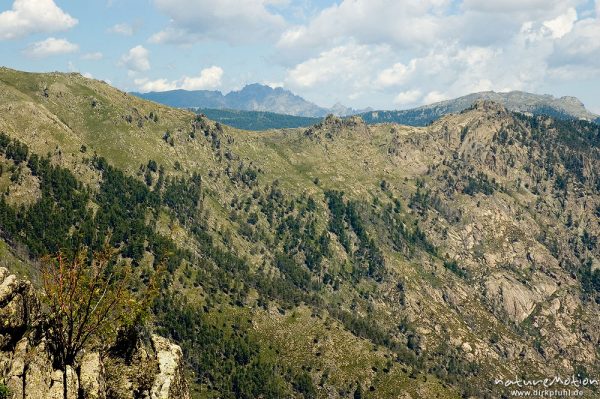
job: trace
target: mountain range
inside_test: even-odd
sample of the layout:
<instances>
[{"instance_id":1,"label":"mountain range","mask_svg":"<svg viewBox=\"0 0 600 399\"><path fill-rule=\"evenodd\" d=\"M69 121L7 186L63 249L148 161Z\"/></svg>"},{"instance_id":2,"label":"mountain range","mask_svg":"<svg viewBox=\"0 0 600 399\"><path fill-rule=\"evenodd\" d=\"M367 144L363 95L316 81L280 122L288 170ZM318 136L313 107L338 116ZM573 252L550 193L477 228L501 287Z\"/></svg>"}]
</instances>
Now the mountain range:
<instances>
[{"instance_id":1,"label":"mountain range","mask_svg":"<svg viewBox=\"0 0 600 399\"><path fill-rule=\"evenodd\" d=\"M599 116L587 110L582 102L575 97L568 96L557 98L551 95L541 95L519 91L501 93L487 91L485 92L474 93L454 99L438 102L407 110L387 111L383 110L361 113L360 116L368 123L392 122L415 126L424 126L447 114L460 112L468 108L477 100L491 100L501 104L509 110L530 115L546 115L561 119L579 119L600 122Z\"/></svg>"},{"instance_id":2,"label":"mountain range","mask_svg":"<svg viewBox=\"0 0 600 399\"><path fill-rule=\"evenodd\" d=\"M139 97L174 107L194 109L211 116L218 121L241 129L256 130L275 128L307 126L316 122L314 119L291 118L282 115L296 116L307 118L321 118L329 114L340 116L360 115L366 123L392 122L414 126L424 126L446 114L461 112L478 99L491 100L500 103L509 110L530 115L547 115L562 119L581 119L600 122L600 117L586 109L583 103L574 97L563 97L559 98L549 95L541 95L519 91L500 93L491 91L474 93L461 97L405 110L357 110L343 106L339 103L328 109L318 106L283 88L273 88L259 84L251 84L238 91L233 91L225 95L218 91L199 90L195 91L177 90L161 92L139 93L131 93Z\"/></svg>"},{"instance_id":3,"label":"mountain range","mask_svg":"<svg viewBox=\"0 0 600 399\"><path fill-rule=\"evenodd\" d=\"M358 116L342 118L331 115L308 127L249 131L233 128L186 109L170 107L129 95L105 83L73 73L35 74L0 68L0 390L20 398L68 397L203 399L213 398L374 399L491 399L512 397L510 382L558 378L598 379L600 371L600 126L591 122L515 112L496 101L478 99L459 112L446 114L423 127L386 123L367 124ZM51 265L84 265L57 282L62 287L78 281L80 271L96 270L98 252L105 248L116 257L105 273L110 280L127 281L127 305L136 314L100 330L65 367L56 360L56 327L65 318L81 319L79 311L72 313L51 312L54 287L44 288ZM90 290L99 299L120 297L111 289L92 284ZM582 385L583 397L598 397L599 387ZM110 393L102 397L81 393L101 385ZM58 390L57 397L38 394Z\"/></svg>"},{"instance_id":4,"label":"mountain range","mask_svg":"<svg viewBox=\"0 0 600 399\"><path fill-rule=\"evenodd\" d=\"M141 93L133 92L133 95L173 107L196 109L221 109L268 112L295 116L310 117L323 117L330 113L343 116L363 112L348 108L338 103L330 109L324 108L306 100L281 87L273 88L269 86L256 83L247 85L240 90L230 92L225 95L219 91L197 90L193 91L177 90L158 92Z\"/></svg>"}]
</instances>

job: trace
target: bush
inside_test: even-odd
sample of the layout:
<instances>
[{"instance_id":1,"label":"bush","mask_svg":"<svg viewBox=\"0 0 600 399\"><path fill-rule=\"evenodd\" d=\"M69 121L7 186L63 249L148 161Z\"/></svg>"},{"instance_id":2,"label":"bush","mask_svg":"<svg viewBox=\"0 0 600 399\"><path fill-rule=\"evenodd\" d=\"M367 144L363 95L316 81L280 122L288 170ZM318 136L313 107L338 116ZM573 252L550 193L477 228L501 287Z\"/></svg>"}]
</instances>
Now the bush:
<instances>
[{"instance_id":1,"label":"bush","mask_svg":"<svg viewBox=\"0 0 600 399\"><path fill-rule=\"evenodd\" d=\"M120 328L133 322L143 314L144 307L131 292L132 275L131 268L124 263L116 261L115 252L107 248L103 251L92 255L90 259L87 249L80 250L71 260L60 254L46 262L42 275L44 298L49 309L48 326L48 336L58 362L61 366L74 365L80 352L94 343L99 346L113 342ZM145 296L154 288L154 282L152 282Z\"/></svg>"},{"instance_id":2,"label":"bush","mask_svg":"<svg viewBox=\"0 0 600 399\"><path fill-rule=\"evenodd\" d=\"M454 260L450 260L452 261L445 261L443 266L458 276L462 278L468 278L468 274L467 271L460 267L456 261Z\"/></svg>"},{"instance_id":3,"label":"bush","mask_svg":"<svg viewBox=\"0 0 600 399\"><path fill-rule=\"evenodd\" d=\"M7 386L2 383L0 383L0 399L8 399L10 395L10 392Z\"/></svg>"}]
</instances>

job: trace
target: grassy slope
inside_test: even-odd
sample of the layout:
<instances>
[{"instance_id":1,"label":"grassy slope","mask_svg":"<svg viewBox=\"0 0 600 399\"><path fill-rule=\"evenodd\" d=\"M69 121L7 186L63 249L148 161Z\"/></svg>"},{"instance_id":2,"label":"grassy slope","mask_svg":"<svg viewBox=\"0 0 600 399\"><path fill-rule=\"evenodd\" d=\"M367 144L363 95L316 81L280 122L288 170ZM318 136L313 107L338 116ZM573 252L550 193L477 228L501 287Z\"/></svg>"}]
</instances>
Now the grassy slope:
<instances>
[{"instance_id":1,"label":"grassy slope","mask_svg":"<svg viewBox=\"0 0 600 399\"><path fill-rule=\"evenodd\" d=\"M141 100L119 91L102 82L90 80L74 74L29 74L3 69L0 73L0 114L11 116L0 118L0 130L27 143L36 153L53 153L53 160L74 170L84 181L94 182L95 174L80 162L94 152L135 176L140 165L152 159L165 166L168 174L221 173L225 164L204 140L189 138L194 114ZM230 151L239 162L262 170L259 177L262 184L278 180L286 194L296 195L308 194L320 199L327 189L343 189L348 197L370 203L373 197L385 197L379 188L382 179L389 183L394 194L405 201L415 192L417 179L429 181L425 173L433 162L442 160L441 145L427 142L432 131L440 131L449 120L459 128L482 116L476 112L441 119L431 129L378 125L368 128L357 122L340 128L335 119L305 135L305 129L288 129L281 131L251 132L225 127L220 154ZM511 342L527 345L527 338L504 326L475 298L468 298L467 290L457 277L442 267L439 260L408 261L383 247L393 279L381 285L363 284L356 287L345 282L339 291L323 293L327 300L347 307L353 299L363 303L360 295L378 295L377 305L372 310L384 326L395 326L401 319L393 297L396 281L404 281L410 296L412 315L426 350L433 350L438 345L446 343L449 332L458 340L476 347L486 348L491 331L498 331ZM392 397L400 390L409 389L413 397L453 397L457 393L444 387L433 377L413 388L414 381L407 379L410 371L396 364L389 373L369 372L374 367L379 370L391 354L382 348L374 349L369 341L353 336L336 322L328 322L326 316L314 317L304 307L284 314L248 309L259 338L267 343L274 342L280 348L283 361L294 367L309 367L317 383L327 369L331 383L338 391L345 391L358 380L377 386L373 397ZM250 243L237 233L238 226L228 218L228 202L241 191L227 179L216 177L203 180L209 195L205 202L210 213L209 223L218 242L226 230L233 233L231 246L240 253L246 253L255 266L261 263L260 243ZM518 360L507 364L489 353L485 374L512 374L512 367L525 370L532 365ZM190 238L177 224L166 222L160 225L182 245ZM441 289L458 292L460 305L450 305L440 299ZM468 198L455 203L456 207L474 207L473 200ZM174 146L165 142L162 137L168 130L174 139ZM158 123L149 118L150 112L158 115ZM198 294L192 289L183 287L193 297ZM398 140L404 142L407 148L397 148ZM80 151L82 144L88 148L86 154ZM174 169L177 161L181 170ZM322 355L308 355L317 351ZM391 157L390 150L398 151Z\"/></svg>"},{"instance_id":2,"label":"grassy slope","mask_svg":"<svg viewBox=\"0 0 600 399\"><path fill-rule=\"evenodd\" d=\"M11 116L0 118L0 130L24 142L36 153L52 155L53 161L71 169L84 181L93 184L98 177L81 162L94 152L106 158L110 163L133 174L151 159L166 167L167 174L188 174L196 171L204 175L221 167L210 149L203 141L189 139L193 114L136 98L113 88L103 82L84 78L78 74L36 74L19 72L3 68L0 72L0 113ZM291 130L286 133L272 132L258 134L225 127L225 133L235 139L230 147L244 162L252 162L264 171L263 181L279 180L288 193L322 195L323 187L342 188L358 197L375 188L382 176L371 173L382 161L377 147L357 147L348 158L345 153L330 157L330 150L301 138L301 130ZM379 367L392 355L383 348L373 352L368 341L353 336L337 323L330 321L335 328L327 327L322 321L311 319L302 308L294 316L276 317L258 311L253 317L257 335L267 343L273 341L280 345L285 362L292 367L304 366L321 371L315 373L315 379L326 369L331 373L330 385L341 391L350 389L357 381L370 381L364 373L374 367ZM234 188L217 179L209 184L212 222L217 227L236 228L228 225L227 215L221 204L232 195ZM323 358L310 357L303 351L312 344L314 331L300 331L293 321L304 320L325 339L337 343ZM408 385L408 370L395 366L389 375L377 374L376 388L394 392ZM430 392L433 397L454 397L454 393L431 376L420 392ZM185 234L171 223L169 234L182 244L185 239ZM356 157L376 159L372 166L353 162ZM176 139L173 147L162 139L167 131ZM233 239L240 250L247 248L247 244L237 236ZM340 358L352 359L352 367L339 365ZM158 115L158 123L149 118L150 112ZM319 187L313 183L315 176L323 182ZM12 258L3 255L4 262L13 264ZM180 172L175 170L175 161L181 164ZM17 266L24 274L27 266ZM9 254L4 247L2 254ZM302 363L296 363L300 356Z\"/></svg>"}]
</instances>

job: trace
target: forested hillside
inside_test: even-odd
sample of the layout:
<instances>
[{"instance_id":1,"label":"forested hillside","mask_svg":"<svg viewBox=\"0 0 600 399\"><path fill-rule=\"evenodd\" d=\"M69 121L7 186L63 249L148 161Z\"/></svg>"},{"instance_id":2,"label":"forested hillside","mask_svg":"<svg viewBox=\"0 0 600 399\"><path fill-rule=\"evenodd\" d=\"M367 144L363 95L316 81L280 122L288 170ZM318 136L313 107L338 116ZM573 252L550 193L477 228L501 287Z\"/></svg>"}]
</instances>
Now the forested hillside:
<instances>
[{"instance_id":1,"label":"forested hillside","mask_svg":"<svg viewBox=\"0 0 600 399\"><path fill-rule=\"evenodd\" d=\"M204 115L210 119L239 129L257 131L272 129L307 127L317 123L323 118L304 117L267 112L257 111L224 110L222 109L197 109L196 112Z\"/></svg>"},{"instance_id":2,"label":"forested hillside","mask_svg":"<svg viewBox=\"0 0 600 399\"><path fill-rule=\"evenodd\" d=\"M30 74L4 69L0 71L0 224L7 250L1 253L4 267L35 277L39 259L47 255L99 249L106 240L133 269L139 290L164 268L159 294L152 303L150 319L134 331L141 335L153 330L176 341L183 349L193 398L353 397L358 398L496 398L508 391L493 379L563 375L597 376L600 371L600 250L598 246L600 207L600 127L592 123L515 115L496 103L480 101L459 114L445 116L424 129L391 124L366 125L360 118L328 118L310 127L260 132L241 131L200 116L145 101L76 74Z\"/></svg>"}]
</instances>

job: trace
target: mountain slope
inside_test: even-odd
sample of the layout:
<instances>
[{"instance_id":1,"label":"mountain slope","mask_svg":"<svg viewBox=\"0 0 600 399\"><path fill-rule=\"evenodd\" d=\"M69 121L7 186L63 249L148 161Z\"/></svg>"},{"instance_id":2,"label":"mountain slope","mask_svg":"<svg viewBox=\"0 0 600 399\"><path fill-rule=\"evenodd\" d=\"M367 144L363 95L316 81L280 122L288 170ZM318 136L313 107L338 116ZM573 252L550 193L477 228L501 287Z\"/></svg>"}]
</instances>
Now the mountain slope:
<instances>
[{"instance_id":1,"label":"mountain slope","mask_svg":"<svg viewBox=\"0 0 600 399\"><path fill-rule=\"evenodd\" d=\"M272 129L307 127L319 122L321 118L304 117L288 115L262 111L247 111L220 109L197 109L196 112L206 115L209 119L240 129L258 131Z\"/></svg>"},{"instance_id":2,"label":"mountain slope","mask_svg":"<svg viewBox=\"0 0 600 399\"><path fill-rule=\"evenodd\" d=\"M387 124L368 126L359 118L328 118L310 128L247 132L224 126L182 110L171 109L130 96L101 83L70 74L29 74L3 69L0 73L0 130L8 134L0 153L2 166L0 216L4 234L15 244L27 245L32 256L81 241L95 243L111 230L115 247L140 270L140 278L152 273L157 260L166 257L168 276L153 311L157 331L176 340L184 350L196 397L360 397L385 398L403 395L415 398L499 397L507 391L492 382L498 378L533 378L575 374L598 375L600 334L599 214L600 210L600 131L597 125L514 114L498 104L481 101L461 113L444 116L425 128ZM57 169L32 161L32 153L48 158ZM71 173L79 184L52 177ZM29 154L17 150L15 139L28 145ZM82 205L99 212L71 212ZM41 225L48 234L37 234Z\"/></svg>"},{"instance_id":3,"label":"mountain slope","mask_svg":"<svg viewBox=\"0 0 600 399\"><path fill-rule=\"evenodd\" d=\"M202 108L226 108L227 104L226 100L220 91L199 90L193 91L183 90L174 90L158 92L139 93L135 92L131 93L132 95L162 104L177 108L193 108L197 107Z\"/></svg>"},{"instance_id":4,"label":"mountain slope","mask_svg":"<svg viewBox=\"0 0 600 399\"><path fill-rule=\"evenodd\" d=\"M392 111L381 110L375 111L363 111L351 109L338 103L329 109L321 108L282 88L273 89L259 84L252 84L224 96L219 91L192 91L178 90L163 92L141 93L131 93L139 97L178 108L192 108L246 111L270 112L286 115L309 117L323 117L327 114L344 116L358 114L368 123L397 123L414 126L424 126L450 113L458 113L468 108L477 100L490 100L500 103L510 110L531 115L546 115L561 119L582 119L600 123L600 117L588 111L576 97L564 97L558 98L548 95L540 95L518 91L504 93L488 92L475 93L454 99L406 110ZM290 128L308 125L306 123L289 119L287 123L265 123L265 114L228 113L227 116L213 113L217 120L235 127L258 131L258 127L271 128L283 127ZM281 121L284 117L275 117Z\"/></svg>"},{"instance_id":5,"label":"mountain slope","mask_svg":"<svg viewBox=\"0 0 600 399\"><path fill-rule=\"evenodd\" d=\"M369 123L376 123L391 122L419 126L424 126L444 115L451 113L458 113L468 108L477 100L491 100L501 104L509 110L532 115L546 115L562 119L581 119L592 121L599 120L599 116L589 112L581 102L576 97L564 97L558 98L548 95L540 95L518 91L499 93L490 91L470 94L465 96L407 110L393 111L379 111L367 112L360 115Z\"/></svg>"},{"instance_id":6,"label":"mountain slope","mask_svg":"<svg viewBox=\"0 0 600 399\"><path fill-rule=\"evenodd\" d=\"M255 83L247 85L239 91L232 91L225 95L218 91L198 90L194 91L178 90L159 92L139 93L135 92L130 94L173 107L199 109L215 109L237 111L249 111L264 112L284 115L315 118L323 117L329 114L344 116L365 112L367 110L355 110L338 103L329 109L318 106L289 91L280 87L276 88ZM240 118L230 119L235 121L232 126L248 124L248 113ZM256 124L262 124L258 120L265 115L255 114ZM295 122L284 127L295 127ZM251 126L250 130L257 130Z\"/></svg>"}]
</instances>

